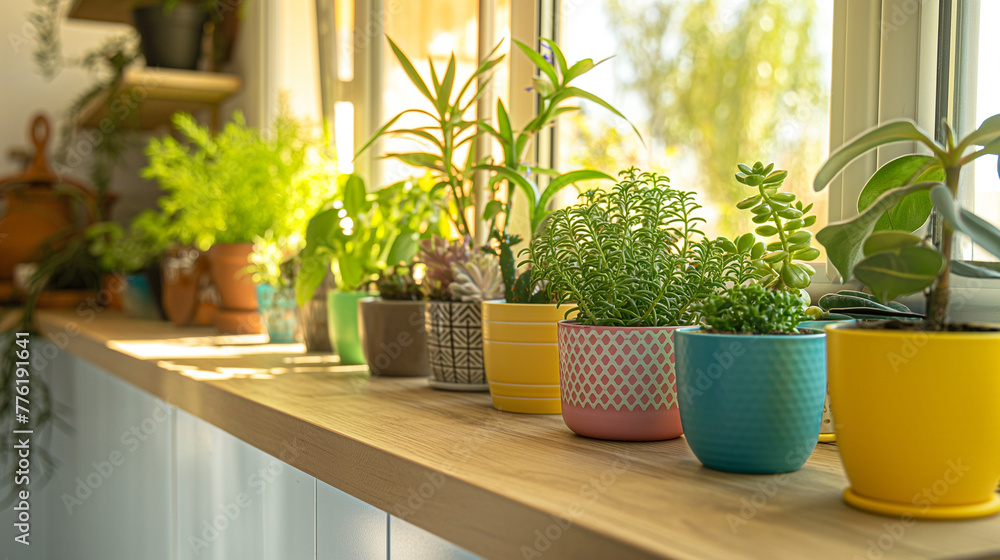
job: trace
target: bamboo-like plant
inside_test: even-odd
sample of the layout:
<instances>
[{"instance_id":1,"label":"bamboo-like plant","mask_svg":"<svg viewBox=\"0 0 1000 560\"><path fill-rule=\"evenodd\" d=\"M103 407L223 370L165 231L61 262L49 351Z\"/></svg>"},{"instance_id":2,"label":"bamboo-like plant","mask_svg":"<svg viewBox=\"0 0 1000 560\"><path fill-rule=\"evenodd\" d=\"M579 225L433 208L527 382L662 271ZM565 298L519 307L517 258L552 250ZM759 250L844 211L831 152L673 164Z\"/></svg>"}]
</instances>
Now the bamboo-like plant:
<instances>
[{"instance_id":1,"label":"bamboo-like plant","mask_svg":"<svg viewBox=\"0 0 1000 560\"><path fill-rule=\"evenodd\" d=\"M857 276L881 302L930 288L927 298L928 329L944 329L948 321L949 273L978 278L1000 278L1000 271L951 259L955 232L964 233L975 243L995 256L1000 256L1000 230L957 204L962 168L981 157L1000 153L1000 114L984 120L978 129L957 142L946 123L946 141L943 146L909 120L899 120L886 123L860 135L836 151L820 169L814 181L814 190L821 191L850 161L879 146L897 142L918 142L930 150L932 155L915 154L899 157L883 165L866 184L859 198L859 215L852 219L828 225L815 236L826 248L830 259L844 280ZM942 219L940 245L935 249L914 233L927 219L935 209Z\"/></svg>"}]
</instances>

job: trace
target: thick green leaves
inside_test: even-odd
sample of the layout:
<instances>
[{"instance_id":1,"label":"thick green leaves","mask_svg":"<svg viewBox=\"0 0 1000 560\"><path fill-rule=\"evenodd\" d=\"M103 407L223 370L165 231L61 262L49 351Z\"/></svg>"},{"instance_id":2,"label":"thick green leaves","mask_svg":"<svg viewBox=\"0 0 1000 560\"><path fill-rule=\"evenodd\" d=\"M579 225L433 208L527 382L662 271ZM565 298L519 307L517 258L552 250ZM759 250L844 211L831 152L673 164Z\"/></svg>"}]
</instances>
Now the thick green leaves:
<instances>
[{"instance_id":1,"label":"thick green leaves","mask_svg":"<svg viewBox=\"0 0 1000 560\"><path fill-rule=\"evenodd\" d=\"M909 247L920 245L922 244L922 239L915 235L906 232L898 231L889 231L885 232L874 232L865 242L863 248L863 254L867 257L879 252L888 251L897 251Z\"/></svg>"},{"instance_id":2,"label":"thick green leaves","mask_svg":"<svg viewBox=\"0 0 1000 560\"><path fill-rule=\"evenodd\" d=\"M888 190L920 182L935 181L943 182L945 178L944 171L935 157L923 155L907 155L895 159L885 164L872 175L859 196L857 207L859 212L866 209ZM929 217L933 207L927 192L922 191L908 196L883 214L875 226L875 231L896 230L911 232L917 230Z\"/></svg>"},{"instance_id":3,"label":"thick green leaves","mask_svg":"<svg viewBox=\"0 0 1000 560\"><path fill-rule=\"evenodd\" d=\"M1000 114L987 118L978 129L966 137L962 143L964 148L974 144L984 146L992 143L1000 138Z\"/></svg>"},{"instance_id":4,"label":"thick green leaves","mask_svg":"<svg viewBox=\"0 0 1000 560\"><path fill-rule=\"evenodd\" d=\"M937 185L931 192L931 198L944 220L956 230L965 234L975 243L995 256L1000 258L1000 231L996 227L969 211L959 208L947 187L943 185Z\"/></svg>"},{"instance_id":5,"label":"thick green leaves","mask_svg":"<svg viewBox=\"0 0 1000 560\"><path fill-rule=\"evenodd\" d=\"M933 182L924 182L888 191L867 209L853 219L830 224L816 234L816 238L827 250L828 257L839 273L844 281L850 280L856 264L863 259L863 243L871 235L878 220L884 212L912 193L928 191L941 183Z\"/></svg>"},{"instance_id":6,"label":"thick green leaves","mask_svg":"<svg viewBox=\"0 0 1000 560\"><path fill-rule=\"evenodd\" d=\"M943 148L934 141L911 121L907 120L896 120L881 125L856 137L833 153L820 169L814 180L814 190L818 192L825 188L829 183L841 170L858 157L872 149L885 144L903 141L919 141L931 149L936 154L943 154Z\"/></svg>"},{"instance_id":7,"label":"thick green leaves","mask_svg":"<svg viewBox=\"0 0 1000 560\"><path fill-rule=\"evenodd\" d=\"M900 250L877 253L863 259L854 269L855 276L873 291L874 295L884 302L899 296L918 292L931 285L943 269L945 264L944 259L938 251L927 247L917 246Z\"/></svg>"},{"instance_id":8,"label":"thick green leaves","mask_svg":"<svg viewBox=\"0 0 1000 560\"><path fill-rule=\"evenodd\" d=\"M810 284L810 280L808 272L799 266L798 263L788 263L782 268L781 277L785 284L790 287L798 289L804 289Z\"/></svg>"},{"instance_id":9,"label":"thick green leaves","mask_svg":"<svg viewBox=\"0 0 1000 560\"><path fill-rule=\"evenodd\" d=\"M743 210L751 208L757 205L762 199L761 195L754 195L744 199L737 203L737 208Z\"/></svg>"},{"instance_id":10,"label":"thick green leaves","mask_svg":"<svg viewBox=\"0 0 1000 560\"><path fill-rule=\"evenodd\" d=\"M977 278L985 278L1000 279L1000 270L996 270L979 264L974 264L964 261L952 261L950 271L959 276ZM996 265L996 263L988 263Z\"/></svg>"}]
</instances>

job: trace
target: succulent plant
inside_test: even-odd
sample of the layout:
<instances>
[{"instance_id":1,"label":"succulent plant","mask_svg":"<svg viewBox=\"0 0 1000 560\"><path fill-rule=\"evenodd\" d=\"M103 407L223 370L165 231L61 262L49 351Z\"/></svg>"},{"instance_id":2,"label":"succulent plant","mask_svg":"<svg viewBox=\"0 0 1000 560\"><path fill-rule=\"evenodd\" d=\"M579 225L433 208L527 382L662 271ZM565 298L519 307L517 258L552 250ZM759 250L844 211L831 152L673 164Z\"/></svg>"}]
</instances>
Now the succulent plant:
<instances>
[{"instance_id":1,"label":"succulent plant","mask_svg":"<svg viewBox=\"0 0 1000 560\"><path fill-rule=\"evenodd\" d=\"M812 234L805 228L815 224L816 216L808 215L813 206L797 201L794 193L779 191L787 175L786 170L775 170L773 163L765 165L758 161L752 165L738 164L739 172L734 176L738 182L756 190L756 194L750 196L737 203L737 208L751 211L754 215L752 221L757 224L756 233L765 238L778 237L766 246L768 252L762 256L761 260L768 271L768 277L760 280L771 289L797 292L808 287L815 270L806 261L813 260L820 255L819 250L811 246Z\"/></svg>"},{"instance_id":2,"label":"succulent plant","mask_svg":"<svg viewBox=\"0 0 1000 560\"><path fill-rule=\"evenodd\" d=\"M434 235L432 239L421 240L418 260L425 265L426 269L421 285L424 293L430 300L449 300L453 298L449 288L450 284L455 281L455 274L452 268L452 264L468 261L469 257L469 251L464 241L457 241L451 242Z\"/></svg>"},{"instance_id":3,"label":"succulent plant","mask_svg":"<svg viewBox=\"0 0 1000 560\"><path fill-rule=\"evenodd\" d=\"M389 267L382 271L376 283L380 295L384 300L415 301L423 299L421 287L414 278L413 271L414 265L401 262L399 264Z\"/></svg>"},{"instance_id":4,"label":"succulent plant","mask_svg":"<svg viewBox=\"0 0 1000 560\"><path fill-rule=\"evenodd\" d=\"M452 263L451 268L454 275L454 281L448 286L453 299L465 302L476 302L503 298L505 288L501 274L498 258L493 254L483 251L479 251L471 253L467 260Z\"/></svg>"}]
</instances>

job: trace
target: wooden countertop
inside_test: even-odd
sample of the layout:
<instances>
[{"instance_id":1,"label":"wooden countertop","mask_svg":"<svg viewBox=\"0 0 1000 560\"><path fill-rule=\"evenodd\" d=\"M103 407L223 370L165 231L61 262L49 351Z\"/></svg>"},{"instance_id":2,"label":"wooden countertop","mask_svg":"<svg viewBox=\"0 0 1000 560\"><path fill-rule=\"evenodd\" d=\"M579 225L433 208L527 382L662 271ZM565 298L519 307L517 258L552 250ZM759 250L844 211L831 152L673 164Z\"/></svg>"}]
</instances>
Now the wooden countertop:
<instances>
[{"instance_id":1,"label":"wooden countertop","mask_svg":"<svg viewBox=\"0 0 1000 560\"><path fill-rule=\"evenodd\" d=\"M902 522L853 510L842 502L841 493L847 484L835 446L820 444L802 470L785 475L734 475L702 468L683 439L650 443L621 443L580 438L567 429L559 416L532 416L498 412L491 407L489 395L442 392L429 389L423 379L370 378L356 368L332 365L331 357L303 354L303 346L250 344L252 337L216 337L209 329L178 329L167 323L131 320L108 310L89 321L73 312L40 312L40 322L47 335L71 352L317 478L480 555L495 559L769 558L878 558L880 545L888 548L881 558L1000 557L1000 517L961 522Z\"/></svg>"}]
</instances>

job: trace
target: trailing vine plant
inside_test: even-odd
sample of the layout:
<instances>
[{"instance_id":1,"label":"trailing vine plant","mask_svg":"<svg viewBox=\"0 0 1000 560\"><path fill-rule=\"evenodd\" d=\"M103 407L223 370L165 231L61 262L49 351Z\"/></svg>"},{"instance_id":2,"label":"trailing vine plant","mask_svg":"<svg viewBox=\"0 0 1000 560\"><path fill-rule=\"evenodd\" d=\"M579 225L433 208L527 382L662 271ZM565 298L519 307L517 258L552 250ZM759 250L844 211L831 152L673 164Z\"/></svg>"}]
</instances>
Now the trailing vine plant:
<instances>
[{"instance_id":1,"label":"trailing vine plant","mask_svg":"<svg viewBox=\"0 0 1000 560\"><path fill-rule=\"evenodd\" d=\"M723 238L709 240L699 227L705 220L696 214L700 207L693 193L672 188L667 177L633 169L620 172L620 181L609 191L592 190L581 195L582 200L574 206L552 212L542 235L536 236L526 253L535 279L544 282L560 304L574 304L578 309L577 320L586 325L615 326L665 326L695 324L700 316L697 303L709 295L721 292L728 285L745 283L763 275L759 263L754 262L765 250L763 244L745 236L734 241Z\"/></svg>"}]
</instances>

